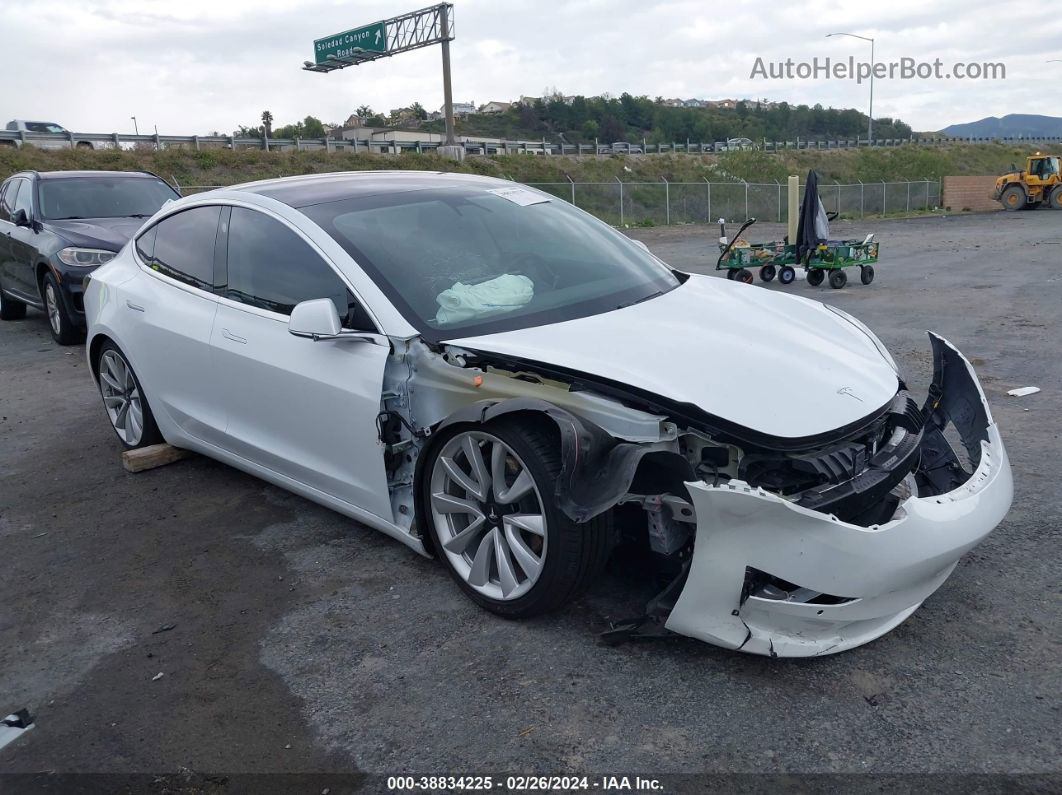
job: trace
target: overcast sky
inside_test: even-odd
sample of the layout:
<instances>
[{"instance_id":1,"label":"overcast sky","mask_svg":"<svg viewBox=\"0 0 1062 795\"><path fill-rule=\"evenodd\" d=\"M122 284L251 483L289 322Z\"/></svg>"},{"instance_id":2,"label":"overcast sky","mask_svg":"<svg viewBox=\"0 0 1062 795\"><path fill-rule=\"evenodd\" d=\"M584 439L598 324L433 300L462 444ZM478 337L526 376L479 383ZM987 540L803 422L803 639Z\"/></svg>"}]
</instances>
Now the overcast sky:
<instances>
[{"instance_id":1,"label":"overcast sky","mask_svg":"<svg viewBox=\"0 0 1062 795\"><path fill-rule=\"evenodd\" d=\"M899 116L919 131L1016 111L1062 116L1062 63L1044 63L1062 56L1062 16L1054 4L1025 0L889 0L885 2L798 1L656 2L649 0L521 0L455 0L456 38L452 45L455 101L509 100L555 87L564 94L633 94L687 98L762 97L774 100L867 110L868 84L834 80L750 80L757 55L767 61L869 58L869 44L852 38L823 38L827 32L844 31L875 37L877 61L915 59L1005 63L1007 80L876 80L874 116ZM314 114L327 123L342 121L361 103L383 112L420 100L429 110L442 103L439 47L431 47L326 75L301 71L314 39L418 8L420 3L337 0L0 0L0 42L5 72L0 99L0 124L12 118L51 120L81 132L132 132L132 114L143 131L183 134L232 131L238 125L255 123L264 109L272 111L277 126Z\"/></svg>"}]
</instances>

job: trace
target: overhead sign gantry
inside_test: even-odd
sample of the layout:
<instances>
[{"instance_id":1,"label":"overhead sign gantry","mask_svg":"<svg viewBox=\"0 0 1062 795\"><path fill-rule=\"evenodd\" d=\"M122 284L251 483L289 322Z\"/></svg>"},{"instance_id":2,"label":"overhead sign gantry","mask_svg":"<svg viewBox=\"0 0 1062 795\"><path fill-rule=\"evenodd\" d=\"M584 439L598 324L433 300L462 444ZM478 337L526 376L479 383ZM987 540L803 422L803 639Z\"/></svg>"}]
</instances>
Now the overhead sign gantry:
<instances>
[{"instance_id":1,"label":"overhead sign gantry","mask_svg":"<svg viewBox=\"0 0 1062 795\"><path fill-rule=\"evenodd\" d=\"M303 70L326 73L436 44L441 44L442 56L446 144L452 147L455 143L450 64L449 42L454 39L453 24L453 4L443 3L315 40L314 45L315 60L304 62Z\"/></svg>"}]
</instances>

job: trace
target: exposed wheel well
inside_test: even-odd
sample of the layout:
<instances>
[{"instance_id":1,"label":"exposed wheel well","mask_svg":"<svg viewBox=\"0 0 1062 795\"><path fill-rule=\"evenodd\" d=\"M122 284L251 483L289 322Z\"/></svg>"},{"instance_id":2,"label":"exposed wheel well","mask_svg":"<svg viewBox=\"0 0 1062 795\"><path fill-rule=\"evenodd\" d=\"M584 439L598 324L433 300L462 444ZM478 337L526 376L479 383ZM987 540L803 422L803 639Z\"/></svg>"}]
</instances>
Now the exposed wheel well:
<instances>
[{"instance_id":1,"label":"exposed wheel well","mask_svg":"<svg viewBox=\"0 0 1062 795\"><path fill-rule=\"evenodd\" d=\"M669 493L683 499L688 499L688 493L685 484L690 477L689 464L680 454L669 451L659 451L645 454L639 462L630 489L632 493L655 495Z\"/></svg>"},{"instance_id":2,"label":"exposed wheel well","mask_svg":"<svg viewBox=\"0 0 1062 795\"><path fill-rule=\"evenodd\" d=\"M472 428L488 429L496 422L516 422L533 427L558 450L563 449L564 441L558 419L534 408L521 408L484 421L465 419L449 424L444 421L429 438L418 457L414 477L414 520L425 547L432 554L437 554L433 547L433 540L426 524L427 509L424 498L424 482L430 475L430 466L436 450L453 434ZM659 450L644 453L627 476L631 478L628 492L635 494L654 495L669 494L684 499L688 498L685 482L693 477L689 463L678 453L666 450ZM648 535L648 525L644 512L639 511L638 533ZM556 499L576 499L559 484ZM590 516L617 510L619 506L613 505ZM585 503L578 503L583 507L587 507Z\"/></svg>"}]
</instances>

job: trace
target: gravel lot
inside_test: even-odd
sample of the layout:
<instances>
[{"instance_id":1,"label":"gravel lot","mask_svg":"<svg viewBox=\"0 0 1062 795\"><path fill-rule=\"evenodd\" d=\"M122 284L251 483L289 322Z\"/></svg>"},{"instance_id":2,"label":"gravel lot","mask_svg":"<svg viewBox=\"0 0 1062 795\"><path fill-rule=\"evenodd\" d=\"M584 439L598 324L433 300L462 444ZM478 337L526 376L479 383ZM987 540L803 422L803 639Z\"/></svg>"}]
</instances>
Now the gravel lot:
<instances>
[{"instance_id":1,"label":"gravel lot","mask_svg":"<svg viewBox=\"0 0 1062 795\"><path fill-rule=\"evenodd\" d=\"M884 253L875 284L836 291L798 281L786 289L834 303L869 323L891 349L917 392L928 383L931 367L925 328L938 331L958 345L977 367L1012 457L1017 494L1009 517L912 618L876 643L837 656L807 661L774 660L733 653L681 638L609 648L595 640L611 619L638 614L647 585L610 573L589 596L561 614L520 624L494 618L463 598L442 568L368 528L201 457L137 475L126 474L80 349L53 346L41 313L0 327L0 712L29 706L38 727L0 751L0 771L138 773L181 771L494 774L768 772L1060 773L1060 496L1062 213L1037 212L839 225L835 234L876 232ZM632 234L676 267L701 271L715 262L715 226L632 230ZM1005 391L1025 384L1043 387L1038 395L1011 399ZM750 229L752 240L775 239L779 226Z\"/></svg>"}]
</instances>

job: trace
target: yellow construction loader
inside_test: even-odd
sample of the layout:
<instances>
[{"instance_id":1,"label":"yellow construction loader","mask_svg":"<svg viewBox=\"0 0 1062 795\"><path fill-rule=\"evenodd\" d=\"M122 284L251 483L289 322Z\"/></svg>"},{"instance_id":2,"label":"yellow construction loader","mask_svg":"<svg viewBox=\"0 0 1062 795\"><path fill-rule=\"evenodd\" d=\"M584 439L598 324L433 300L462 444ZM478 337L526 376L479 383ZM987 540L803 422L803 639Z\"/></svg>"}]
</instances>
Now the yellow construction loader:
<instances>
[{"instance_id":1,"label":"yellow construction loader","mask_svg":"<svg viewBox=\"0 0 1062 795\"><path fill-rule=\"evenodd\" d=\"M1038 154L1028 157L1026 169L1022 171L1015 170L998 178L992 196L996 200L1000 201L1004 209L1011 211L1035 208L1039 206L1062 209L1062 174L1060 174L1060 157Z\"/></svg>"}]
</instances>

